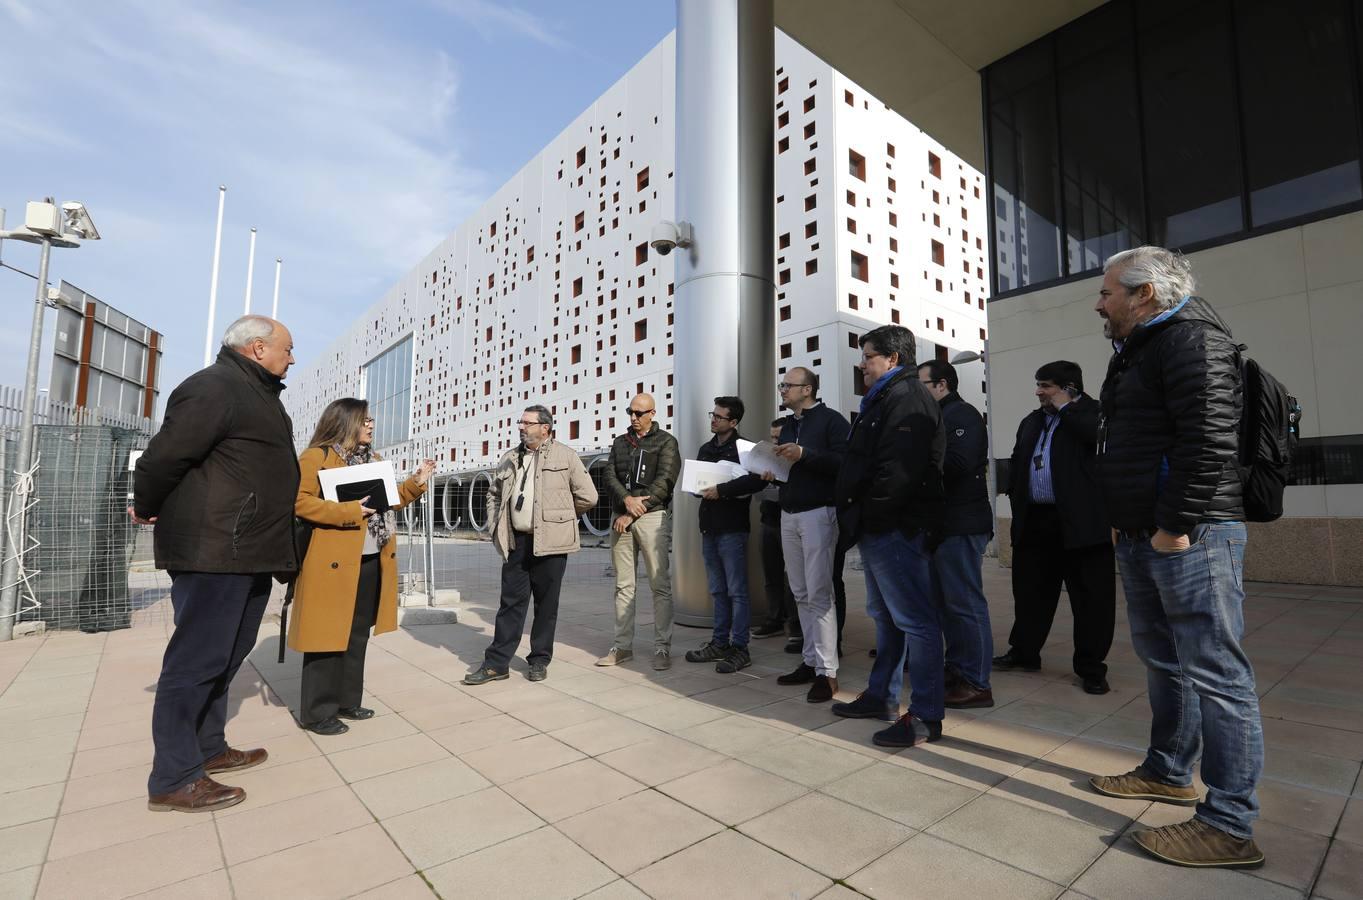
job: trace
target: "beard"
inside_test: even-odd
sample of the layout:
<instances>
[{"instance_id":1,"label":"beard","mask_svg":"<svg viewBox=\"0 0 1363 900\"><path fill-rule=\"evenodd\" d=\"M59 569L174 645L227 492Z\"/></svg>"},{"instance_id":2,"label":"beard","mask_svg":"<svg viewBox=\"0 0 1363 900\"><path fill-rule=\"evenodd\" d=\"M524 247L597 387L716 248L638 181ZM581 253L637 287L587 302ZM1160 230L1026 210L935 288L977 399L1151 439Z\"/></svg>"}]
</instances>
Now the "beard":
<instances>
[{"instance_id":1,"label":"beard","mask_svg":"<svg viewBox=\"0 0 1363 900\"><path fill-rule=\"evenodd\" d=\"M1105 317L1103 320L1103 333L1105 337L1110 340L1116 339L1115 336L1113 323L1110 319Z\"/></svg>"}]
</instances>

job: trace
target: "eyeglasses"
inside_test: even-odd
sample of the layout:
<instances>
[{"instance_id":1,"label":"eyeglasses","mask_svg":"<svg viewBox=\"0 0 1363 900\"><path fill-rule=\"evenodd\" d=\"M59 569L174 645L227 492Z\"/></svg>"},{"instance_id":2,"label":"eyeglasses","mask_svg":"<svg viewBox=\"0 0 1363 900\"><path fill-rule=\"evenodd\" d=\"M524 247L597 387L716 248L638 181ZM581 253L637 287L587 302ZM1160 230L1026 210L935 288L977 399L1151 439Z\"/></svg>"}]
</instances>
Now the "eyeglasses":
<instances>
[{"instance_id":1,"label":"eyeglasses","mask_svg":"<svg viewBox=\"0 0 1363 900\"><path fill-rule=\"evenodd\" d=\"M652 408L645 410L635 410L631 408L626 410L627 414L632 418L645 416L656 411Z\"/></svg>"},{"instance_id":2,"label":"eyeglasses","mask_svg":"<svg viewBox=\"0 0 1363 900\"><path fill-rule=\"evenodd\" d=\"M868 361L874 358L881 357L885 357L886 354L877 353L873 352L865 353L865 351L862 355L863 362Z\"/></svg>"},{"instance_id":3,"label":"eyeglasses","mask_svg":"<svg viewBox=\"0 0 1363 900\"><path fill-rule=\"evenodd\" d=\"M713 420L734 421L734 417L730 416L726 416L711 412L708 416Z\"/></svg>"},{"instance_id":4,"label":"eyeglasses","mask_svg":"<svg viewBox=\"0 0 1363 900\"><path fill-rule=\"evenodd\" d=\"M548 423L544 423L537 421L533 421L519 420L518 423L519 425L528 427L540 425L545 425Z\"/></svg>"},{"instance_id":5,"label":"eyeglasses","mask_svg":"<svg viewBox=\"0 0 1363 900\"><path fill-rule=\"evenodd\" d=\"M806 383L794 383L782 382L777 385L779 391L785 391L792 388L806 386L810 386Z\"/></svg>"},{"instance_id":6,"label":"eyeglasses","mask_svg":"<svg viewBox=\"0 0 1363 900\"><path fill-rule=\"evenodd\" d=\"M363 426L373 426L376 420L371 417L366 417L363 421Z\"/></svg>"}]
</instances>

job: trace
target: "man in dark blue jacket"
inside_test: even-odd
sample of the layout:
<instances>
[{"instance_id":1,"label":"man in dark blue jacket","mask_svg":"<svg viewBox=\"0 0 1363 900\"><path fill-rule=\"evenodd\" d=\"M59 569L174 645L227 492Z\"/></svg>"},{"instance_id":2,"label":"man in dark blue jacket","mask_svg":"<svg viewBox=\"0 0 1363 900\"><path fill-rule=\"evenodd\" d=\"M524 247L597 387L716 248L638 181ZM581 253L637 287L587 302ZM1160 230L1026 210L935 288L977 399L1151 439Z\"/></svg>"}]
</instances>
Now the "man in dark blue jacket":
<instances>
[{"instance_id":1,"label":"man in dark blue jacket","mask_svg":"<svg viewBox=\"0 0 1363 900\"><path fill-rule=\"evenodd\" d=\"M715 671L721 674L733 674L752 664L748 649L750 616L747 570L747 551L750 521L750 496L766 486L762 476L749 474L709 487L703 492L698 516L708 587L713 603L713 633L710 641L684 655L687 662L716 662ZM714 408L710 415L710 427L713 437L699 448L696 458L702 462L739 462L737 427L746 411L742 400L734 395L714 398Z\"/></svg>"},{"instance_id":2,"label":"man in dark blue jacket","mask_svg":"<svg viewBox=\"0 0 1363 900\"><path fill-rule=\"evenodd\" d=\"M840 527L844 540L858 542L867 583L867 610L876 627L877 654L866 689L854 702L835 704L834 713L846 717L897 719L894 725L873 735L873 742L881 746L910 747L919 740L917 724L924 726L929 742L940 738L943 713L943 648L939 614L931 583L931 555L942 524L943 499L941 469L945 439L939 406L915 376L913 333L901 326L887 324L861 337L863 382L867 388L836 483ZM911 682L909 710L902 718L897 716L906 652Z\"/></svg>"},{"instance_id":3,"label":"man in dark blue jacket","mask_svg":"<svg viewBox=\"0 0 1363 900\"><path fill-rule=\"evenodd\" d=\"M918 378L940 405L947 442L942 466L945 507L941 541L933 555L933 588L942 617L946 648L946 707L960 709L993 707L990 676L993 645L988 603L982 584L983 554L993 531L993 515L987 488L988 442L982 415L958 395L959 377L953 365L937 359L918 366Z\"/></svg>"},{"instance_id":4,"label":"man in dark blue jacket","mask_svg":"<svg viewBox=\"0 0 1363 900\"><path fill-rule=\"evenodd\" d=\"M1061 360L1045 364L1037 370L1035 392L1039 407L1021 421L1010 465L1009 494L1012 509L1013 583L1015 614L1008 652L992 660L995 670L1040 670L1040 652L1049 635L1063 583L1067 591L1074 621L1073 669L1088 694L1105 694L1109 691L1104 660L1112 644L1115 618L1115 566L1110 533L1095 471L1099 403L1084 394L1083 374L1077 363Z\"/></svg>"},{"instance_id":5,"label":"man in dark blue jacket","mask_svg":"<svg viewBox=\"0 0 1363 900\"><path fill-rule=\"evenodd\" d=\"M809 702L828 702L837 690L837 631L833 589L833 574L838 532L834 484L847 444L848 420L817 399L818 375L806 368L796 367L789 370L779 386L783 403L793 414L786 419L776 452L793 463L789 477L780 490L782 541L788 576L804 634L803 660L795 670L778 678L779 683L789 685L813 683L806 698Z\"/></svg>"}]
</instances>

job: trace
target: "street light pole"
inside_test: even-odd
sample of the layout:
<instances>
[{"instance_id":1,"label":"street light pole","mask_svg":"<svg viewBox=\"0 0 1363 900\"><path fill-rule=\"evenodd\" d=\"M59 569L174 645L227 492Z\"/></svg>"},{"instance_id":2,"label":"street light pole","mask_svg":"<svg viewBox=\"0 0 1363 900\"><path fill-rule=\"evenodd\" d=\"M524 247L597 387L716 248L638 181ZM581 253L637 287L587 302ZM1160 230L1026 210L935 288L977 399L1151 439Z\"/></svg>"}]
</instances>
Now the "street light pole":
<instances>
[{"instance_id":1,"label":"street light pole","mask_svg":"<svg viewBox=\"0 0 1363 900\"><path fill-rule=\"evenodd\" d=\"M41 251L24 391L20 433L15 465L16 479L14 513L18 520L14 532L16 539L7 543L10 552L6 555L0 575L0 641L10 641L17 618L19 558L23 551L27 533L24 525L28 495L31 488L29 473L32 455L34 411L41 354L42 331L47 299L46 294L52 241L44 236L41 240ZM8 509L5 516L5 527L9 527Z\"/></svg>"}]
</instances>

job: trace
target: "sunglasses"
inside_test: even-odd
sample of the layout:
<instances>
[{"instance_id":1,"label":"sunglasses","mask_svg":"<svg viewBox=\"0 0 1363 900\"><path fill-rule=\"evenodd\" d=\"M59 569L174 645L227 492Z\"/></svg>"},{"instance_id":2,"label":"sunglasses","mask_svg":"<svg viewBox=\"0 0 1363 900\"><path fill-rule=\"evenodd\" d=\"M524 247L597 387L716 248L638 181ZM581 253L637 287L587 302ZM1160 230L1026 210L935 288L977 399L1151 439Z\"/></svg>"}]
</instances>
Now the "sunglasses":
<instances>
[{"instance_id":1,"label":"sunglasses","mask_svg":"<svg viewBox=\"0 0 1363 900\"><path fill-rule=\"evenodd\" d=\"M651 408L646 410L641 410L627 409L626 412L631 418L644 416L654 412L655 409Z\"/></svg>"}]
</instances>

